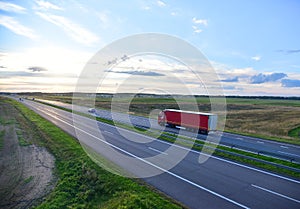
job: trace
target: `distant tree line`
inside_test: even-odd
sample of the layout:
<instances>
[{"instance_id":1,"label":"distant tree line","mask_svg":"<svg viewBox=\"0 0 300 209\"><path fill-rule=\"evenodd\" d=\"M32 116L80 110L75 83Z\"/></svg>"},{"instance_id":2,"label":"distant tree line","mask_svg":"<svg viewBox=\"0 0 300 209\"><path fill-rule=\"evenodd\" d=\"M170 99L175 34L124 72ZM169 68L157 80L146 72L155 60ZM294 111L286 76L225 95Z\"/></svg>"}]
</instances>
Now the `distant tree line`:
<instances>
[{"instance_id":1,"label":"distant tree line","mask_svg":"<svg viewBox=\"0 0 300 209\"><path fill-rule=\"evenodd\" d=\"M24 92L16 93L4 92L0 92L0 94L4 95L8 95L33 96L68 96L72 97L73 96L73 92L55 93L32 92ZM300 100L300 95L299 97L295 96L283 97L285 96L244 96L233 95L229 96L226 96L226 98L234 98L255 99L261 99L280 100ZM117 96L122 97L130 96L139 97L147 97L160 98L185 97L191 97L191 95L182 95L176 94L178 95L173 95L165 94L167 95L153 94L144 94L124 93L118 93ZM80 93L79 95L81 94L86 96L87 95L92 95L98 97L111 97L116 96L116 95L109 93L95 93L97 94L91 93ZM199 95L195 95L195 97L202 97L206 98L211 97L225 97L223 96L217 96Z\"/></svg>"}]
</instances>

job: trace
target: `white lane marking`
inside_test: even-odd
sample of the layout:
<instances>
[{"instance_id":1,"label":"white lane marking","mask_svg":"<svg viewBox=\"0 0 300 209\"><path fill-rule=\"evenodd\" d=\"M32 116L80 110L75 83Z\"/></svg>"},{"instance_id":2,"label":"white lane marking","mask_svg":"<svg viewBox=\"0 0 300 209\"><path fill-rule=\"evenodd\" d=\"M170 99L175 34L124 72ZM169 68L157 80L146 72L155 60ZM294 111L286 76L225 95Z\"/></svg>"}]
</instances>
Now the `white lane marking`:
<instances>
[{"instance_id":1,"label":"white lane marking","mask_svg":"<svg viewBox=\"0 0 300 209\"><path fill-rule=\"evenodd\" d=\"M292 156L295 156L300 157L300 155L295 154L281 151L277 151L280 153L285 154Z\"/></svg>"},{"instance_id":2,"label":"white lane marking","mask_svg":"<svg viewBox=\"0 0 300 209\"><path fill-rule=\"evenodd\" d=\"M69 123L54 116L54 118L55 118L63 123L64 123L96 139L124 153L141 161L168 174L183 181L196 187L207 192L220 198L238 206L242 208L249 209L251 209L250 208L237 202L209 189L195 183L170 171L160 167L150 162L131 153L119 147L108 142L89 133ZM38 110L42 112L44 112L46 115L47 113L46 112L40 109ZM53 115L49 115L52 116L53 118Z\"/></svg>"},{"instance_id":3,"label":"white lane marking","mask_svg":"<svg viewBox=\"0 0 300 209\"><path fill-rule=\"evenodd\" d=\"M295 199L282 194L276 192L262 187L252 184L250 185L252 186L259 189L273 194L281 197L295 202L300 203L300 200Z\"/></svg>"},{"instance_id":4,"label":"white lane marking","mask_svg":"<svg viewBox=\"0 0 300 209\"><path fill-rule=\"evenodd\" d=\"M141 135L143 134L135 133L138 135L149 138L158 142L173 146L177 147L178 148L184 149L194 153L203 155L208 156L213 159L214 159L228 163L234 165L241 167L258 172L275 177L285 180L295 183L300 184L300 181L286 177L282 176L272 173L252 167L250 167L246 165L241 164L231 161L217 157L213 156L210 156L204 153L202 153L198 151L189 149L185 147L174 144L154 138L150 137L146 135ZM118 128L123 130L128 132L131 133L133 132L119 127ZM77 115L80 117L82 117L89 120L94 120L83 116ZM103 123L104 124L111 127L115 127L114 126L109 124ZM99 122L98 122L98 123L102 124ZM57 112L56 114L58 114Z\"/></svg>"},{"instance_id":5,"label":"white lane marking","mask_svg":"<svg viewBox=\"0 0 300 209\"><path fill-rule=\"evenodd\" d=\"M280 146L281 148L288 149L288 147L284 146Z\"/></svg>"},{"instance_id":6,"label":"white lane marking","mask_svg":"<svg viewBox=\"0 0 300 209\"><path fill-rule=\"evenodd\" d=\"M284 145L284 143L282 142L271 141L269 140L270 141L265 140L266 143L271 144ZM244 139L250 139L248 140L252 141L256 139L258 139L258 138L247 136L243 136ZM232 135L230 136L235 137L238 135L236 134L229 133L227 132L223 132L223 135ZM288 144L289 147L298 148L300 147L299 145Z\"/></svg>"},{"instance_id":7,"label":"white lane marking","mask_svg":"<svg viewBox=\"0 0 300 209\"><path fill-rule=\"evenodd\" d=\"M111 135L114 135L114 133L104 130L103 132Z\"/></svg>"},{"instance_id":8,"label":"white lane marking","mask_svg":"<svg viewBox=\"0 0 300 209\"><path fill-rule=\"evenodd\" d=\"M149 149L159 153L161 154L168 155L168 154L164 152L151 147L148 147Z\"/></svg>"},{"instance_id":9,"label":"white lane marking","mask_svg":"<svg viewBox=\"0 0 300 209\"><path fill-rule=\"evenodd\" d=\"M243 142L244 139L240 137L238 137L235 139L242 140Z\"/></svg>"},{"instance_id":10,"label":"white lane marking","mask_svg":"<svg viewBox=\"0 0 300 209\"><path fill-rule=\"evenodd\" d=\"M257 143L263 144L265 143L261 141L257 141Z\"/></svg>"}]
</instances>

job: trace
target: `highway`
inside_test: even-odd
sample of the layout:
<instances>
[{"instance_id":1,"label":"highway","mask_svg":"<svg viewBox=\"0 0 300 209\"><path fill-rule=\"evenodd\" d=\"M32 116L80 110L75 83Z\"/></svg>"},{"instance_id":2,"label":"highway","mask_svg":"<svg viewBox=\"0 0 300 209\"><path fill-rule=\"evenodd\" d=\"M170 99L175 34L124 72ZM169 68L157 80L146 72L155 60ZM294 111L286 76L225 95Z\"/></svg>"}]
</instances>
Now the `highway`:
<instances>
[{"instance_id":1,"label":"highway","mask_svg":"<svg viewBox=\"0 0 300 209\"><path fill-rule=\"evenodd\" d=\"M271 156L295 162L300 163L300 146L284 143L266 140L258 138L245 136L236 134L227 133L223 132L221 137L220 144L235 148ZM157 120L145 118L145 117L123 114L125 113L114 113L113 118L111 112L106 110L100 109L96 109L96 116L108 119L112 119L116 121L124 123L128 123L139 126L146 127L150 127L156 129L161 129L161 127L157 124ZM45 100L41 100L41 101L70 109L72 109L72 105L56 101ZM74 110L85 113L88 113L88 107L80 106L73 106ZM187 131L181 131L181 134L188 136L194 136L194 134ZM206 136L201 134L196 137L201 140L206 140ZM178 130L170 128L165 129L170 132L178 133Z\"/></svg>"},{"instance_id":2,"label":"highway","mask_svg":"<svg viewBox=\"0 0 300 209\"><path fill-rule=\"evenodd\" d=\"M79 116L74 116L68 112L35 102L25 100L23 103L33 110L65 131L76 137L79 136L81 143L113 162L124 169L128 172L137 177L143 176L142 179L159 190L190 208L258 208L272 209L279 208L300 208L300 181L271 173L254 168L229 161L216 157L210 157L205 163L198 163L200 153L196 151L188 151L185 157L177 164L169 170L164 167L174 160L173 152L165 151L172 147L169 143L128 131L126 131L131 137L130 139L123 137L115 127L107 124L101 123L85 117ZM172 146L175 153L183 153L187 149L179 146ZM126 157L118 157L122 155L132 159L134 163L126 164ZM149 173L154 173L159 171L161 174L148 177L144 177ZM77 124L74 126L72 117L76 117ZM116 155L111 155L110 149L113 149ZM96 130L94 124L98 125Z\"/></svg>"}]
</instances>

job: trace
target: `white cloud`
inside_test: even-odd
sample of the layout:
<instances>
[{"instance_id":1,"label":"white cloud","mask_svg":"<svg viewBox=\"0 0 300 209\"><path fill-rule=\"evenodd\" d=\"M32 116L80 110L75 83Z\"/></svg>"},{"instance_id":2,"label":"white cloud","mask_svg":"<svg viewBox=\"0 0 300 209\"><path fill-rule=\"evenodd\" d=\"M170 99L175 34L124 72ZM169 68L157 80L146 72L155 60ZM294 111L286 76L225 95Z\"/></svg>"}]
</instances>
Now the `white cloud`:
<instances>
[{"instance_id":1,"label":"white cloud","mask_svg":"<svg viewBox=\"0 0 300 209\"><path fill-rule=\"evenodd\" d=\"M144 10L151 10L151 7L149 6L145 6L141 8Z\"/></svg>"},{"instance_id":2,"label":"white cloud","mask_svg":"<svg viewBox=\"0 0 300 209\"><path fill-rule=\"evenodd\" d=\"M93 33L79 25L66 18L62 16L47 14L39 12L35 13L47 21L52 23L58 26L64 30L71 38L77 42L82 44L89 45L93 43L96 43L99 39L99 37Z\"/></svg>"},{"instance_id":3,"label":"white cloud","mask_svg":"<svg viewBox=\"0 0 300 209\"><path fill-rule=\"evenodd\" d=\"M192 26L192 27L194 31L194 33L200 33L204 30L199 29L197 26Z\"/></svg>"},{"instance_id":4,"label":"white cloud","mask_svg":"<svg viewBox=\"0 0 300 209\"><path fill-rule=\"evenodd\" d=\"M57 10L62 10L64 9L60 7L49 2L41 0L37 0L36 3L39 7L37 8L39 9L46 10L50 9Z\"/></svg>"},{"instance_id":5,"label":"white cloud","mask_svg":"<svg viewBox=\"0 0 300 209\"><path fill-rule=\"evenodd\" d=\"M179 14L176 12L171 12L172 17L173 16L177 16Z\"/></svg>"},{"instance_id":6,"label":"white cloud","mask_svg":"<svg viewBox=\"0 0 300 209\"><path fill-rule=\"evenodd\" d=\"M197 19L195 16L192 20L194 24L200 24L206 26L208 25L208 20L206 19Z\"/></svg>"},{"instance_id":7,"label":"white cloud","mask_svg":"<svg viewBox=\"0 0 300 209\"><path fill-rule=\"evenodd\" d=\"M260 61L261 59L261 57L259 56L254 56L250 58L255 61Z\"/></svg>"},{"instance_id":8,"label":"white cloud","mask_svg":"<svg viewBox=\"0 0 300 209\"><path fill-rule=\"evenodd\" d=\"M85 51L78 51L65 48L57 46L45 46L39 47L25 49L20 52L6 52L5 55L1 59L1 65L5 66L5 69L12 71L28 71L28 68L35 66L39 66L47 69L46 74L49 73L61 74L63 76L71 73L75 74L79 74L80 72L93 54L89 52Z\"/></svg>"},{"instance_id":9,"label":"white cloud","mask_svg":"<svg viewBox=\"0 0 300 209\"><path fill-rule=\"evenodd\" d=\"M165 7L167 5L162 1L158 0L157 3L158 6L161 7Z\"/></svg>"},{"instance_id":10,"label":"white cloud","mask_svg":"<svg viewBox=\"0 0 300 209\"><path fill-rule=\"evenodd\" d=\"M73 91L78 76L85 65L93 54L86 51L70 49L54 46L44 46L37 48L30 48L26 49L21 52L6 52L4 56L1 59L1 65L5 66L5 69L0 69L0 76L3 71L9 71L10 76L0 78L0 88L4 91L48 91L52 92ZM32 73L28 68L32 66L39 66L48 70L46 71Z\"/></svg>"},{"instance_id":11,"label":"white cloud","mask_svg":"<svg viewBox=\"0 0 300 209\"><path fill-rule=\"evenodd\" d=\"M36 39L38 37L34 32L33 30L25 26L24 26L17 21L12 17L4 16L0 16L0 25L1 25L7 28L13 32L19 35L21 35L31 39Z\"/></svg>"},{"instance_id":12,"label":"white cloud","mask_svg":"<svg viewBox=\"0 0 300 209\"><path fill-rule=\"evenodd\" d=\"M0 2L0 10L3 10L8 12L23 13L27 10L25 8L18 5L6 2Z\"/></svg>"},{"instance_id":13,"label":"white cloud","mask_svg":"<svg viewBox=\"0 0 300 209\"><path fill-rule=\"evenodd\" d=\"M109 21L109 15L108 17L109 12L105 11L101 12L96 12L96 16L98 17L101 22L101 27L104 28L108 28L110 26Z\"/></svg>"}]
</instances>

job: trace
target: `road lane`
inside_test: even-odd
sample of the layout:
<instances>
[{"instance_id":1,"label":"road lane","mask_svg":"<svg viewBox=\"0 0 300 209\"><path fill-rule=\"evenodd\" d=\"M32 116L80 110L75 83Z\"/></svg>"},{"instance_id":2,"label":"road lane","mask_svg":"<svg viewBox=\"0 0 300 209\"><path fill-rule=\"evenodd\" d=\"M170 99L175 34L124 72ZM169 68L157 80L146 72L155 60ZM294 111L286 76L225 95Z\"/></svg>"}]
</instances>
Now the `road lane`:
<instances>
[{"instance_id":1,"label":"road lane","mask_svg":"<svg viewBox=\"0 0 300 209\"><path fill-rule=\"evenodd\" d=\"M191 208L242 208L283 208L300 208L298 203L258 188L251 185L256 185L262 188L267 188L292 199L297 199L300 195L300 183L291 179L283 178L243 166L235 163L231 163L214 157L202 164L198 164L199 152L192 151L177 165L172 169L160 175L143 179L147 182ZM113 127L106 124L98 123L100 127L108 133L105 139L109 143L126 151L139 158L146 158L151 156L159 154L148 147L163 151L167 149L170 144L156 140L146 143L136 143L119 135L117 130ZM74 130L72 126L72 114L37 103L25 102L30 107L41 114L48 119L64 129L68 132ZM102 149L102 144L90 135L97 135L89 124L92 123L90 119L82 117L82 124L84 124L85 130L86 143L101 153L106 151ZM160 167L158 168L142 161L135 165L125 165L130 172L134 172L138 169L149 169L149 165L153 169L165 169ZM171 160L169 155L162 155L160 160ZM122 160L110 156L110 160L115 160L122 164ZM142 135L137 135L138 139Z\"/></svg>"},{"instance_id":2,"label":"road lane","mask_svg":"<svg viewBox=\"0 0 300 209\"><path fill-rule=\"evenodd\" d=\"M230 133L222 133L220 144L239 149L263 154L294 161L300 163L300 146L278 142L266 140L258 138L246 136L239 135ZM114 113L113 118L110 111L105 110L101 109L96 109L96 115L103 118L110 119L124 123L130 123L134 125L145 127L150 127L156 129L162 129L157 123L156 119L149 119L144 117L132 115L121 113ZM44 100L40 100L45 102L70 109L74 108L73 109L80 112L88 113L88 107L73 105L56 101ZM194 134L184 130L180 133L188 136L194 136ZM178 130L171 128L166 128L166 131L178 133ZM197 138L201 140L206 140L206 136L199 134Z\"/></svg>"}]
</instances>

